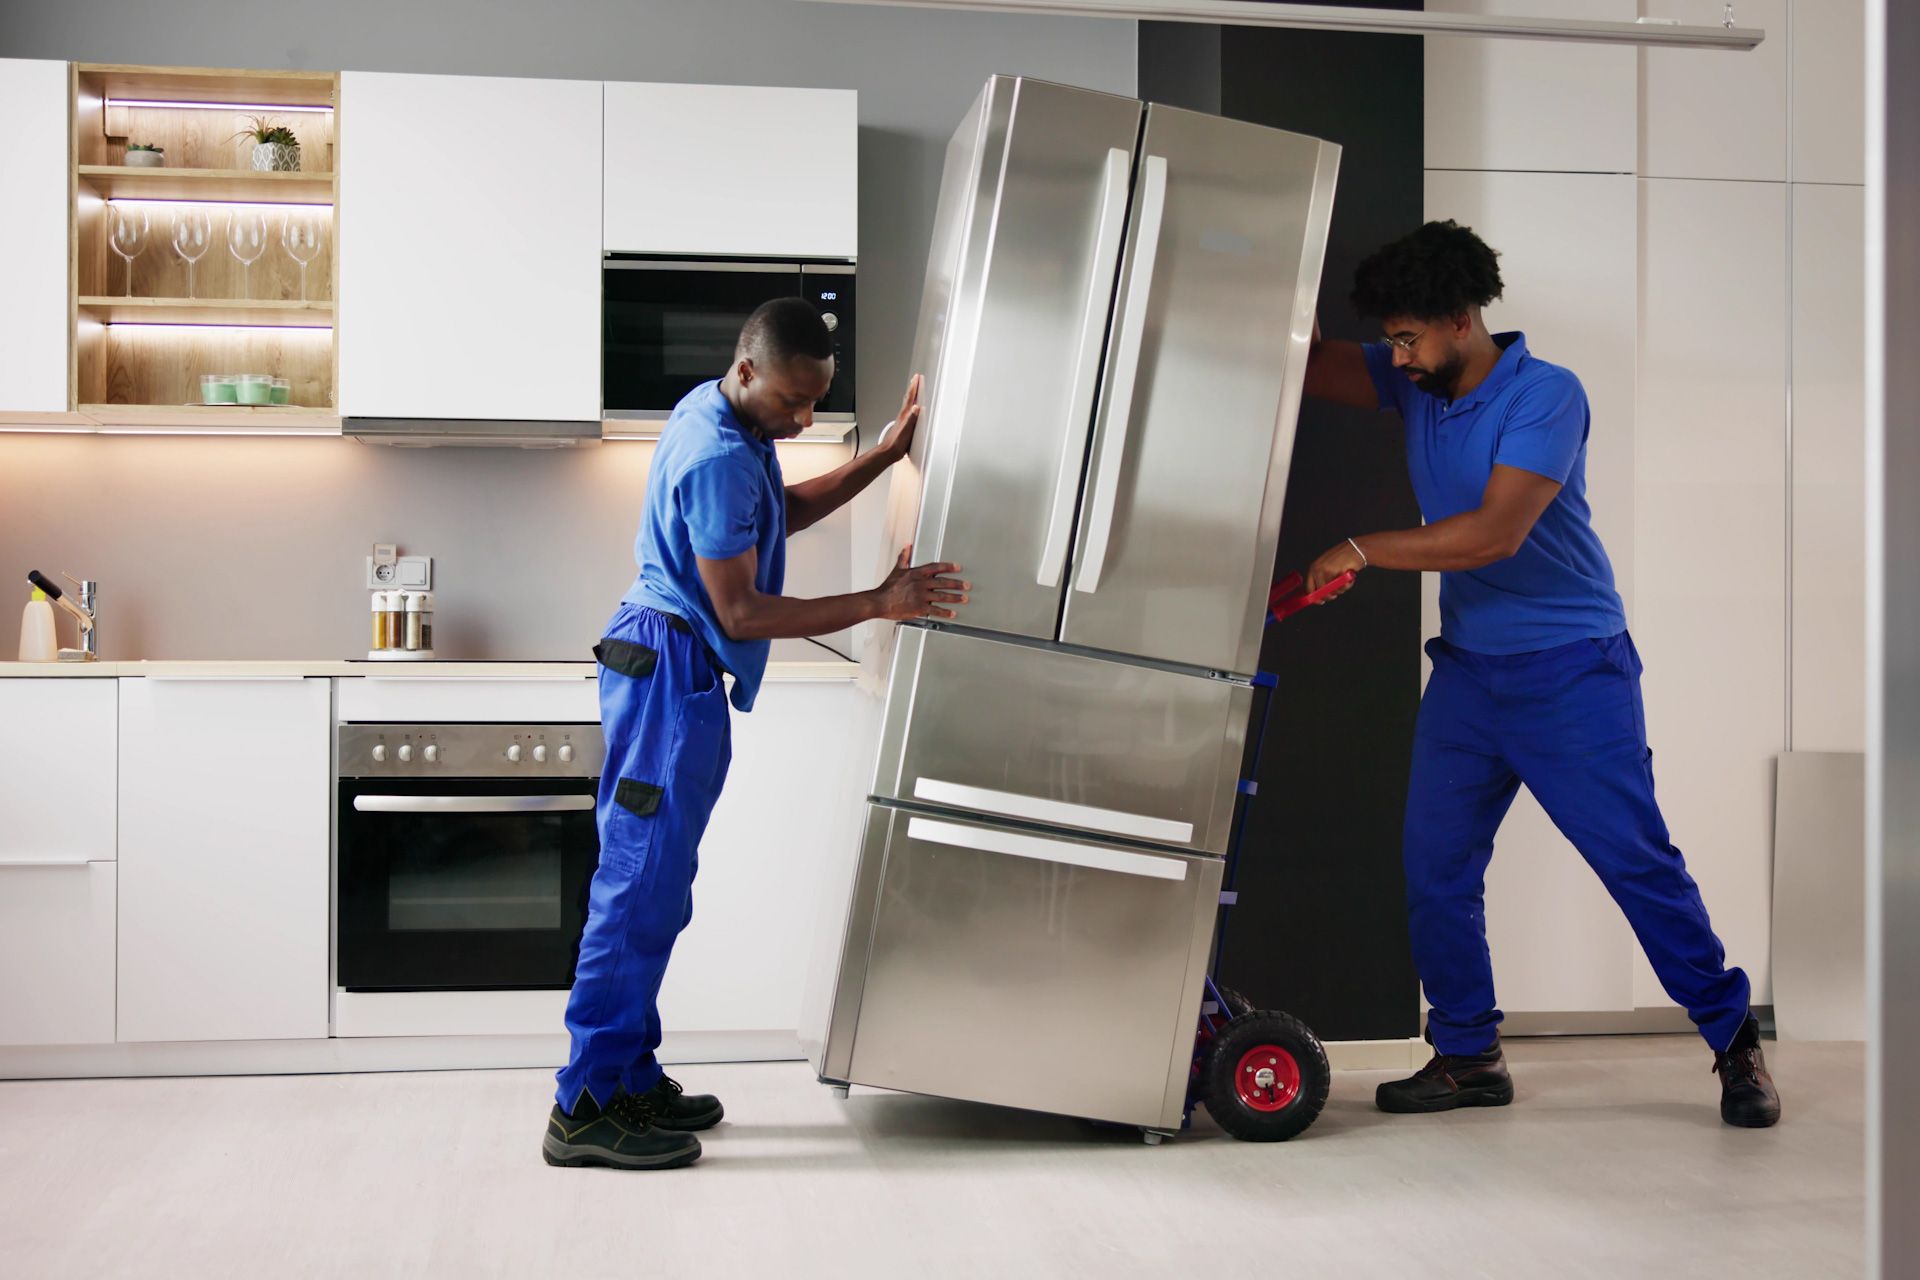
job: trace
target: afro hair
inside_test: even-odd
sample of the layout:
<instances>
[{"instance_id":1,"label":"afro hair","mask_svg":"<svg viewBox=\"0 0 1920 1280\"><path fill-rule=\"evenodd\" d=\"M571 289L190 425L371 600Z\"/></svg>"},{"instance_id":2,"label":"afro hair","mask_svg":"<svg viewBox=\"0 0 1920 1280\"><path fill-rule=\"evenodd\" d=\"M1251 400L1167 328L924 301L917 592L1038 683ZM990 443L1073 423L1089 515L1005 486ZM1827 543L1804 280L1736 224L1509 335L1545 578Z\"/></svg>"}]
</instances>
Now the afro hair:
<instances>
[{"instance_id":1,"label":"afro hair","mask_svg":"<svg viewBox=\"0 0 1920 1280\"><path fill-rule=\"evenodd\" d=\"M1473 306L1484 306L1501 296L1503 286L1495 252L1469 228L1450 220L1429 222L1412 233L1377 250L1357 266L1351 300L1359 314L1376 319L1404 316L1425 320L1460 314Z\"/></svg>"}]
</instances>

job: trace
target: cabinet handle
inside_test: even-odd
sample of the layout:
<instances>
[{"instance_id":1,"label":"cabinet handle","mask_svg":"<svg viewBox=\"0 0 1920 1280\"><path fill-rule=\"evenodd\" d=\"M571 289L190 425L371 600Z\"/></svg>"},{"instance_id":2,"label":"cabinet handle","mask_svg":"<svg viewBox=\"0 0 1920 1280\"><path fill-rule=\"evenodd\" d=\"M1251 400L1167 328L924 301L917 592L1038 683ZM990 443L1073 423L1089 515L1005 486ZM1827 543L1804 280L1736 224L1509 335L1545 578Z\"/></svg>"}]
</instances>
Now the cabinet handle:
<instances>
[{"instance_id":1,"label":"cabinet handle","mask_svg":"<svg viewBox=\"0 0 1920 1280\"><path fill-rule=\"evenodd\" d=\"M595 797L582 794L557 795L455 796L365 795L354 797L353 808L359 812L390 813L532 813L590 811L595 808Z\"/></svg>"},{"instance_id":2,"label":"cabinet handle","mask_svg":"<svg viewBox=\"0 0 1920 1280\"><path fill-rule=\"evenodd\" d=\"M21 858L0 858L0 869L19 868L84 867L96 861L106 861L82 855L46 855Z\"/></svg>"}]
</instances>

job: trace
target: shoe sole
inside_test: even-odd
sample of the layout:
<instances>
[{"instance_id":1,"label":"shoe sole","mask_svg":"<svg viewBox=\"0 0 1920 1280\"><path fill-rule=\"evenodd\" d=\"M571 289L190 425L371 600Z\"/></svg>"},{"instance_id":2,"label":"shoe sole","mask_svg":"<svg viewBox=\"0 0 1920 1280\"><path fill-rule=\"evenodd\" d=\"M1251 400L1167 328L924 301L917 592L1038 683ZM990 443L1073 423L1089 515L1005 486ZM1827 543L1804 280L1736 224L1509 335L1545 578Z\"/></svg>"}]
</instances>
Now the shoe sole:
<instances>
[{"instance_id":1,"label":"shoe sole","mask_svg":"<svg viewBox=\"0 0 1920 1280\"><path fill-rule=\"evenodd\" d=\"M1394 1114L1433 1114L1466 1107L1492 1107L1510 1105L1514 1099L1514 1089L1509 1081L1502 1087L1462 1090L1442 1100L1431 1103L1412 1102L1376 1093L1376 1104L1379 1110Z\"/></svg>"},{"instance_id":2,"label":"shoe sole","mask_svg":"<svg viewBox=\"0 0 1920 1280\"><path fill-rule=\"evenodd\" d=\"M1772 1127L1777 1124L1780 1117L1777 1113L1770 1117L1740 1117L1730 1116L1723 1112L1723 1122L1731 1126L1753 1129L1760 1129Z\"/></svg>"},{"instance_id":3,"label":"shoe sole","mask_svg":"<svg viewBox=\"0 0 1920 1280\"><path fill-rule=\"evenodd\" d=\"M710 1129L719 1123L724 1116L724 1106L718 1106L711 1112L692 1117L687 1117L670 1120L656 1117L653 1123L655 1128L672 1132L696 1132Z\"/></svg>"},{"instance_id":4,"label":"shoe sole","mask_svg":"<svg viewBox=\"0 0 1920 1280\"><path fill-rule=\"evenodd\" d=\"M550 1133L543 1138L543 1158L547 1164L558 1167L604 1167L628 1170L652 1170L684 1167L695 1162L701 1156L701 1148L696 1142L686 1148L658 1156L638 1157L592 1146L567 1144Z\"/></svg>"}]
</instances>

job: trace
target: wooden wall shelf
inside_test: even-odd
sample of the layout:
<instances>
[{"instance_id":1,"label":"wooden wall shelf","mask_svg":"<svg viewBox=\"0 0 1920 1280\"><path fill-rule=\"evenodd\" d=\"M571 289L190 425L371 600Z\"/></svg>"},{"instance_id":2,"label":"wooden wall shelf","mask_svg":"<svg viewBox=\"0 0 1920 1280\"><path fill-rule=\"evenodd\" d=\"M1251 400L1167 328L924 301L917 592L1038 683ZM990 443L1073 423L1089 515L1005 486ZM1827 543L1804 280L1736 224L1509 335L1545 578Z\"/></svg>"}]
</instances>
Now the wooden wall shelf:
<instances>
[{"instance_id":1,"label":"wooden wall shelf","mask_svg":"<svg viewBox=\"0 0 1920 1280\"><path fill-rule=\"evenodd\" d=\"M81 314L103 324L152 324L332 328L334 312L332 303L271 300L225 300L91 296L78 299Z\"/></svg>"},{"instance_id":2,"label":"wooden wall shelf","mask_svg":"<svg viewBox=\"0 0 1920 1280\"><path fill-rule=\"evenodd\" d=\"M103 199L139 199L180 201L331 205L334 200L334 174L330 172L266 172L246 170L143 168L113 165L79 165L78 178Z\"/></svg>"}]
</instances>

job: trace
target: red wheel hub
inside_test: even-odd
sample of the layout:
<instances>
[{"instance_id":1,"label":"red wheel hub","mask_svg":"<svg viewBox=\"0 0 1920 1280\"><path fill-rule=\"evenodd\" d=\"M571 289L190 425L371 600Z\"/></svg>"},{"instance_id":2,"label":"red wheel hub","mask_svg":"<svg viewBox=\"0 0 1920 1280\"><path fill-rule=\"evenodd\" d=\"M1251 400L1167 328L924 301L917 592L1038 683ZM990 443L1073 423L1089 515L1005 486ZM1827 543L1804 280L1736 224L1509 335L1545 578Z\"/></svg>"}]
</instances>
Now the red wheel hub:
<instances>
[{"instance_id":1,"label":"red wheel hub","mask_svg":"<svg viewBox=\"0 0 1920 1280\"><path fill-rule=\"evenodd\" d=\"M1276 1045L1257 1045L1243 1054L1235 1070L1235 1088L1241 1103L1254 1110L1269 1113L1283 1110L1294 1102L1301 1090L1301 1073L1297 1062L1290 1052Z\"/></svg>"}]
</instances>

